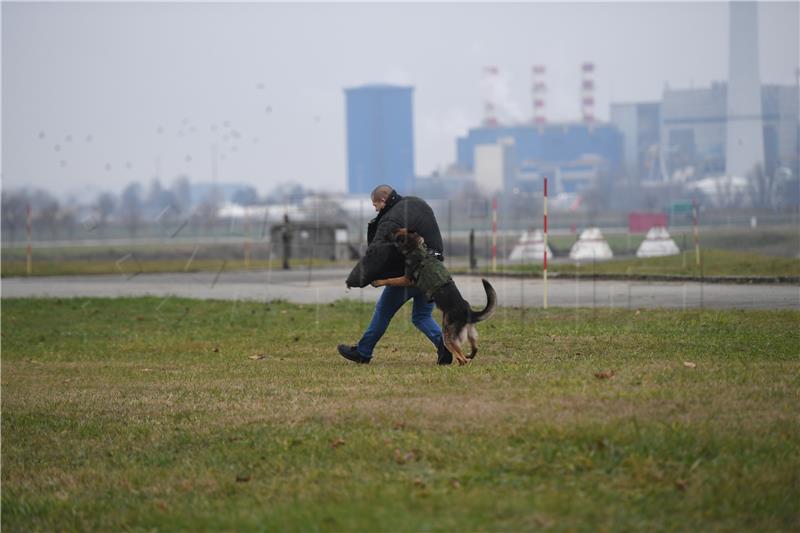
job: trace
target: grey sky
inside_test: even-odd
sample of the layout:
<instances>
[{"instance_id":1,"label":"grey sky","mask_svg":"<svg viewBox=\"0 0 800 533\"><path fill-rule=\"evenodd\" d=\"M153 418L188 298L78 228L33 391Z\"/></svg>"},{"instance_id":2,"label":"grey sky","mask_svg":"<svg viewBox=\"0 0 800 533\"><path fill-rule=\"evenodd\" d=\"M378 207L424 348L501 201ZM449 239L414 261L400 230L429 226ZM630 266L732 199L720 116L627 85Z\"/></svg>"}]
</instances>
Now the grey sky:
<instances>
[{"instance_id":1,"label":"grey sky","mask_svg":"<svg viewBox=\"0 0 800 533\"><path fill-rule=\"evenodd\" d=\"M3 187L35 186L61 193L104 189L118 191L130 180L149 182L158 171L164 184L184 172L194 181L210 181L212 144L218 144L220 182L251 182L264 193L280 182L296 181L321 190L344 191L346 180L344 104L343 88L367 82L395 82L414 85L416 172L424 175L453 161L455 138L482 119L481 69L495 64L503 74L497 92L508 118L530 118L530 66L539 63L548 65L548 120L578 118L579 65L585 60L596 62L597 116L607 119L609 102L658 100L666 82L673 87L704 86L727 77L727 3L343 4L121 3L2 3L2 109ZM800 49L798 38L799 3L760 3L761 78L764 83L794 84Z\"/></svg>"}]
</instances>

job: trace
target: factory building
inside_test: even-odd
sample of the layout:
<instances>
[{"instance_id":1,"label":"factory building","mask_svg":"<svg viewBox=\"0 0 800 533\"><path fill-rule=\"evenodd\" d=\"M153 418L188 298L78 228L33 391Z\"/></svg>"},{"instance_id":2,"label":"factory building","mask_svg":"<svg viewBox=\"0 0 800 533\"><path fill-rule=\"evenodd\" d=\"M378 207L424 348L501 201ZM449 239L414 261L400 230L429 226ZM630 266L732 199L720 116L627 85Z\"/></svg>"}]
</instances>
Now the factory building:
<instances>
[{"instance_id":1,"label":"factory building","mask_svg":"<svg viewBox=\"0 0 800 533\"><path fill-rule=\"evenodd\" d=\"M695 177L729 174L744 177L756 163L762 162L767 173L771 174L780 166L792 167L796 163L798 140L798 91L796 87L771 85L761 85L759 122L761 149L752 150L751 157L741 164L728 162L728 151L735 155L740 148L738 137L733 140L729 140L728 129L733 122L728 119L728 95L727 84L718 81L709 88L665 90L662 103L661 144L660 152L663 159L663 170L667 178L682 170L691 167ZM732 168L738 169L739 174L730 174Z\"/></svg>"},{"instance_id":2,"label":"factory building","mask_svg":"<svg viewBox=\"0 0 800 533\"><path fill-rule=\"evenodd\" d=\"M642 103L623 103L611 104L610 114L611 122L619 129L623 136L623 169L626 176L636 181L660 180L660 171L658 167L660 148L660 142L661 102L644 102Z\"/></svg>"},{"instance_id":3,"label":"factory building","mask_svg":"<svg viewBox=\"0 0 800 533\"><path fill-rule=\"evenodd\" d=\"M496 190L501 175L504 189L508 191L537 192L542 191L542 176L549 176L553 193L576 193L594 186L602 173L614 175L619 172L622 162L622 135L614 125L599 123L570 123L559 124L483 127L470 129L466 136L457 139L457 169L474 174L476 184L481 191Z\"/></svg>"},{"instance_id":4,"label":"factory building","mask_svg":"<svg viewBox=\"0 0 800 533\"><path fill-rule=\"evenodd\" d=\"M612 169L622 164L622 135L613 124L564 123L560 124L484 127L470 129L466 136L457 139L457 164L459 168L475 171L475 152L477 145L496 144L502 139L512 139L515 147L515 162L517 167L534 164L564 164L576 161L589 156L597 156L609 162Z\"/></svg>"},{"instance_id":5,"label":"factory building","mask_svg":"<svg viewBox=\"0 0 800 533\"><path fill-rule=\"evenodd\" d=\"M758 56L758 5L752 2L732 2L730 6L729 36L729 69L727 82L714 82L710 87L673 89L666 87L660 103L611 104L611 119L624 135L623 159L626 173L641 180L697 179L725 175L744 179L760 164L769 176L781 167L798 169L800 125L799 115L800 89L796 86L761 84Z\"/></svg>"},{"instance_id":6,"label":"factory building","mask_svg":"<svg viewBox=\"0 0 800 533\"><path fill-rule=\"evenodd\" d=\"M476 186L480 192L489 197L499 194L514 183L517 173L514 141L510 138L504 138L493 144L485 144L477 145L474 152L475 168L474 173Z\"/></svg>"},{"instance_id":7,"label":"factory building","mask_svg":"<svg viewBox=\"0 0 800 533\"><path fill-rule=\"evenodd\" d=\"M376 84L345 89L346 102L347 158L348 193L361 195L370 193L378 184L390 184L402 193L412 188L414 177L413 111L412 87Z\"/></svg>"}]
</instances>

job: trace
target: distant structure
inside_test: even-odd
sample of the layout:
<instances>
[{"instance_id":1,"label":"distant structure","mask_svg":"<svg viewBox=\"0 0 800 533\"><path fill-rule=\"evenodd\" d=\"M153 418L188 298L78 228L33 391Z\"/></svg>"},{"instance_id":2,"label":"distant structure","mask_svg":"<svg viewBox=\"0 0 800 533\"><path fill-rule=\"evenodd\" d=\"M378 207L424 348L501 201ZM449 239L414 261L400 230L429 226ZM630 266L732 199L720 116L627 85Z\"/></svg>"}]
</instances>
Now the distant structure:
<instances>
[{"instance_id":1,"label":"distant structure","mask_svg":"<svg viewBox=\"0 0 800 533\"><path fill-rule=\"evenodd\" d=\"M678 246L671 237L665 226L655 226L650 229L647 234L645 239L641 243L636 252L636 257L642 258L651 257L657 257L675 255L680 253Z\"/></svg>"},{"instance_id":2,"label":"distant structure","mask_svg":"<svg viewBox=\"0 0 800 533\"><path fill-rule=\"evenodd\" d=\"M640 103L623 103L611 104L610 113L611 122L619 128L623 135L623 168L626 175L634 181L661 180L659 165L661 114L661 102L642 102Z\"/></svg>"},{"instance_id":3,"label":"distant structure","mask_svg":"<svg viewBox=\"0 0 800 533\"><path fill-rule=\"evenodd\" d=\"M488 197L496 195L504 191L513 181L516 175L516 168L515 147L513 138L504 138L493 144L479 145L475 147L475 167L474 171L475 183L479 191Z\"/></svg>"},{"instance_id":4,"label":"distant structure","mask_svg":"<svg viewBox=\"0 0 800 533\"><path fill-rule=\"evenodd\" d=\"M483 125L486 127L493 127L497 126L499 122L497 116L497 106L495 99L494 89L496 85L499 73L499 69L495 66L486 66L483 71L484 108L484 114Z\"/></svg>"},{"instance_id":5,"label":"distant structure","mask_svg":"<svg viewBox=\"0 0 800 533\"><path fill-rule=\"evenodd\" d=\"M611 121L624 135L623 160L627 174L641 181L670 180L676 179L690 181L726 175L744 179L760 163L770 177L779 167L798 168L799 109L800 91L797 86L761 85L758 58L757 4L750 2L730 2L730 7L729 80L712 83L710 87L673 89L665 86L661 102L611 104Z\"/></svg>"},{"instance_id":6,"label":"distant structure","mask_svg":"<svg viewBox=\"0 0 800 533\"><path fill-rule=\"evenodd\" d=\"M588 260L592 261L597 260L605 260L613 258L613 253L599 228L593 227L584 230L581 234L578 241L574 243L570 251L569 257L577 261Z\"/></svg>"},{"instance_id":7,"label":"distant structure","mask_svg":"<svg viewBox=\"0 0 800 533\"><path fill-rule=\"evenodd\" d=\"M522 179L548 173L554 177L554 190L561 192L572 192L593 184L596 174L595 170L601 167L613 170L618 169L622 159L622 136L616 126L605 123L594 122L591 126L581 122L566 123L528 124L471 128L464 137L457 138L457 167L468 172L476 172L476 155L480 146L514 142L513 165ZM572 171L577 171L583 175L590 171L591 179L566 180L561 178ZM539 183L530 185L535 190L541 190Z\"/></svg>"},{"instance_id":8,"label":"distant structure","mask_svg":"<svg viewBox=\"0 0 800 533\"><path fill-rule=\"evenodd\" d=\"M727 105L726 160L726 174L730 176L745 176L753 170L755 166L764 164L764 137L762 127L762 105L758 50L758 8L755 2L729 2L729 69Z\"/></svg>"},{"instance_id":9,"label":"distant structure","mask_svg":"<svg viewBox=\"0 0 800 533\"><path fill-rule=\"evenodd\" d=\"M508 257L508 261L513 262L535 262L542 263L544 255L545 245L542 231L538 229L532 229L523 232L518 242L514 247ZM547 245L547 254L549 258L554 257L551 248Z\"/></svg>"},{"instance_id":10,"label":"distant structure","mask_svg":"<svg viewBox=\"0 0 800 533\"><path fill-rule=\"evenodd\" d=\"M348 190L349 194L368 194L378 185L385 183L391 185L401 192L407 192L413 184L414 174L413 117L412 87L377 84L345 89L346 103Z\"/></svg>"},{"instance_id":11,"label":"distant structure","mask_svg":"<svg viewBox=\"0 0 800 533\"><path fill-rule=\"evenodd\" d=\"M584 62L581 66L581 72L582 76L581 85L581 110L584 123L590 128L593 126L595 119L594 77L595 65L591 62Z\"/></svg>"},{"instance_id":12,"label":"distant structure","mask_svg":"<svg viewBox=\"0 0 800 533\"><path fill-rule=\"evenodd\" d=\"M693 178L708 176L733 175L745 177L757 163L763 163L766 171L771 175L779 165L790 167L797 158L798 89L792 86L762 85L759 92L759 106L761 110L758 119L729 120L729 87L724 83L715 81L710 88L665 90L661 110L661 142L660 157L663 165L662 172L666 180L678 172L691 166ZM759 123L759 133L753 133L751 125L755 122ZM747 135L744 131L750 131L750 137L743 137L738 134Z\"/></svg>"},{"instance_id":13,"label":"distant structure","mask_svg":"<svg viewBox=\"0 0 800 533\"><path fill-rule=\"evenodd\" d=\"M532 85L531 89L533 108L533 123L538 127L543 127L546 123L546 103L547 87L545 79L546 71L546 65L532 65Z\"/></svg>"}]
</instances>

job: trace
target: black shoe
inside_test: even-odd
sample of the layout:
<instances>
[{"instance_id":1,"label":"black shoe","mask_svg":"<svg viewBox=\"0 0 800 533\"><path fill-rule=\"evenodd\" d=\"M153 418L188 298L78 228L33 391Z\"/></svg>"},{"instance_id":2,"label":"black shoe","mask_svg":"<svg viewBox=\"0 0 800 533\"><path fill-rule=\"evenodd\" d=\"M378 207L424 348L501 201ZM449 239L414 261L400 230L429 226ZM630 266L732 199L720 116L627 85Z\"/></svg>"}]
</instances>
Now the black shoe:
<instances>
[{"instance_id":1,"label":"black shoe","mask_svg":"<svg viewBox=\"0 0 800 533\"><path fill-rule=\"evenodd\" d=\"M453 361L453 357L450 351L445 347L443 343L442 343L436 352L438 352L437 365L451 365Z\"/></svg>"},{"instance_id":2,"label":"black shoe","mask_svg":"<svg viewBox=\"0 0 800 533\"><path fill-rule=\"evenodd\" d=\"M356 346L352 346L344 344L340 344L337 348L341 356L351 361L361 364L367 364L370 362L371 358L363 356L358 351Z\"/></svg>"}]
</instances>

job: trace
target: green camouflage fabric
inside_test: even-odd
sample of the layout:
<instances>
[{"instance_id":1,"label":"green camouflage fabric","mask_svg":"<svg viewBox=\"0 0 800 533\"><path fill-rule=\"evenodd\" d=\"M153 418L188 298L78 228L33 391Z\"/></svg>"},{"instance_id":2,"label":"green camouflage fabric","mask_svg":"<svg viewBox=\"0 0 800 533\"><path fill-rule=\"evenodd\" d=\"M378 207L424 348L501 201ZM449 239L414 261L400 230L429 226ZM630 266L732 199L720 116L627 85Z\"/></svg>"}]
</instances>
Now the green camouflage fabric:
<instances>
[{"instance_id":1,"label":"green camouflage fabric","mask_svg":"<svg viewBox=\"0 0 800 533\"><path fill-rule=\"evenodd\" d=\"M406 255L406 275L411 279L415 286L424 292L430 300L434 292L452 280L449 272L443 263L425 249L418 248Z\"/></svg>"}]
</instances>

